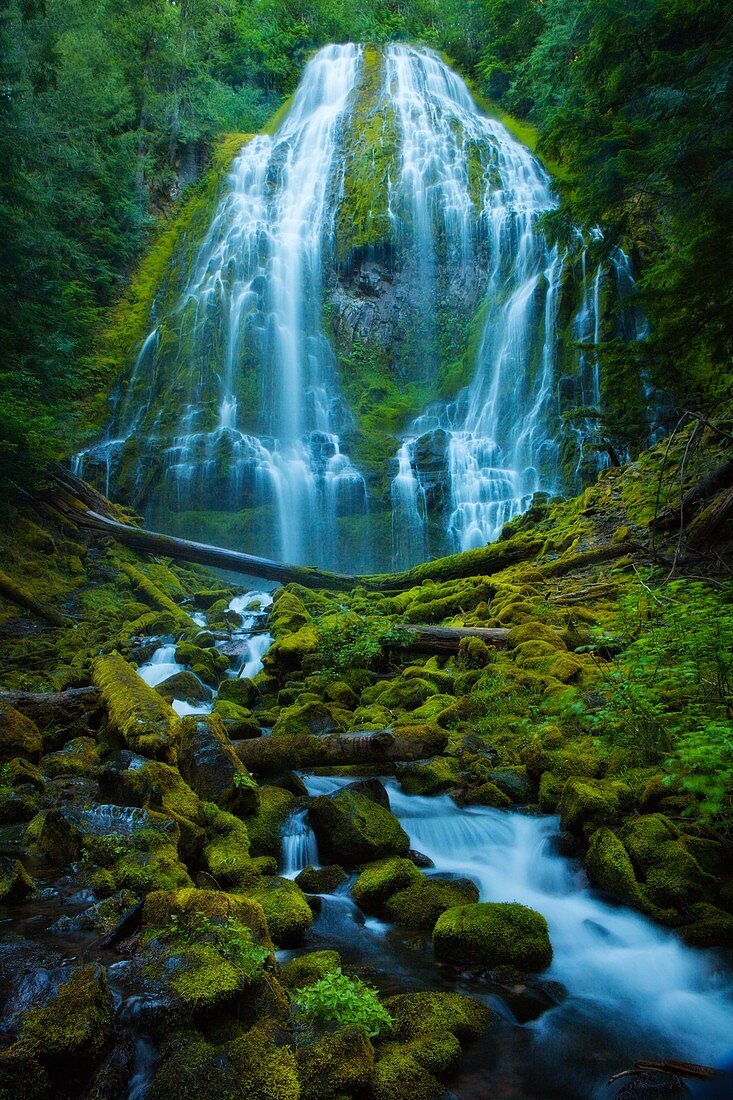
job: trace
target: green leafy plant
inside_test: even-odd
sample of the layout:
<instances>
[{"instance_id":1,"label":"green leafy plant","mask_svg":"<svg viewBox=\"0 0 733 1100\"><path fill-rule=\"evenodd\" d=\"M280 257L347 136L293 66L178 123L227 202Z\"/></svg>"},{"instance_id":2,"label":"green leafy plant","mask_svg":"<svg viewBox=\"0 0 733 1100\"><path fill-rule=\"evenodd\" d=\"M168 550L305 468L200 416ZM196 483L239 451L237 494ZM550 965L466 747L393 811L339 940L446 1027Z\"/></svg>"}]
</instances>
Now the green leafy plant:
<instances>
[{"instance_id":1,"label":"green leafy plant","mask_svg":"<svg viewBox=\"0 0 733 1100\"><path fill-rule=\"evenodd\" d=\"M337 969L313 984L298 991L294 999L295 1006L306 1022L318 1028L325 1028L336 1025L355 1024L361 1026L368 1035L373 1038L391 1029L393 1020L379 1000L375 991L357 978L350 978Z\"/></svg>"},{"instance_id":2,"label":"green leafy plant","mask_svg":"<svg viewBox=\"0 0 733 1100\"><path fill-rule=\"evenodd\" d=\"M357 621L344 621L337 626L324 624L320 621L316 623L320 640L319 655L322 666L334 672L342 672L354 667L367 668L372 667L383 655L387 648L397 648L405 643L407 633L404 628L382 617L370 616Z\"/></svg>"}]
</instances>

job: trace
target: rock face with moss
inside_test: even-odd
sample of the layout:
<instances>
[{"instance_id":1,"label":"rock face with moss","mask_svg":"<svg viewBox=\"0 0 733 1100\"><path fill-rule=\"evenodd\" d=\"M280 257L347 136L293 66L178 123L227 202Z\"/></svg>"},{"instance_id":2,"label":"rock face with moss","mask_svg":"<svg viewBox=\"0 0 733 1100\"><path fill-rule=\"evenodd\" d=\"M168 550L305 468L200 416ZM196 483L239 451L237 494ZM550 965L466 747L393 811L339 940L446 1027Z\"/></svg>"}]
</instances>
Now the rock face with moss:
<instances>
[{"instance_id":1,"label":"rock face with moss","mask_svg":"<svg viewBox=\"0 0 733 1100\"><path fill-rule=\"evenodd\" d=\"M309 820L319 842L319 849L325 857L346 866L367 862L391 855L405 856L409 849L409 838L391 812L362 794L345 789L333 797L322 796L313 800L309 808Z\"/></svg>"}]
</instances>

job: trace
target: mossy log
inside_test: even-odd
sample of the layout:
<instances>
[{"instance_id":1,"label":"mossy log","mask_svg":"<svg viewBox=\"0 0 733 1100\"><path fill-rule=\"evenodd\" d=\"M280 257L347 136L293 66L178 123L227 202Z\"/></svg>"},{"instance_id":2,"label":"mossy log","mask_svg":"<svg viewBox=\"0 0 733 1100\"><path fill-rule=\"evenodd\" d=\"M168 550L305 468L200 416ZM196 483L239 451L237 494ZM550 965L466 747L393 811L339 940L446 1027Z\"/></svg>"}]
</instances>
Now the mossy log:
<instances>
[{"instance_id":1,"label":"mossy log","mask_svg":"<svg viewBox=\"0 0 733 1100\"><path fill-rule=\"evenodd\" d=\"M111 725L122 737L131 750L153 758L171 761L175 760L180 734L180 720L173 710L156 691L147 685L138 675L135 669L117 653L96 658L93 667L93 680L100 692L108 713Z\"/></svg>"},{"instance_id":2,"label":"mossy log","mask_svg":"<svg viewBox=\"0 0 733 1100\"><path fill-rule=\"evenodd\" d=\"M420 740L397 736L392 730L379 730L318 737L307 735L293 737L273 736L247 740L236 744L236 752L248 770L261 775L274 775L293 769L379 763L391 763L397 760L419 759L434 754L435 747Z\"/></svg>"},{"instance_id":3,"label":"mossy log","mask_svg":"<svg viewBox=\"0 0 733 1100\"><path fill-rule=\"evenodd\" d=\"M506 648L509 628L450 627L418 624L411 624L401 628L408 640L400 642L400 648L412 651L437 654L454 654L459 652L460 643L463 638L479 638L487 644L499 648Z\"/></svg>"},{"instance_id":4,"label":"mossy log","mask_svg":"<svg viewBox=\"0 0 733 1100\"><path fill-rule=\"evenodd\" d=\"M733 514L733 486L720 491L703 510L699 512L686 530L685 538L688 545L696 549L703 549L708 541L714 538L717 531Z\"/></svg>"},{"instance_id":5,"label":"mossy log","mask_svg":"<svg viewBox=\"0 0 733 1100\"><path fill-rule=\"evenodd\" d=\"M70 688L60 692L36 693L21 691L8 691L0 692L0 707L11 706L32 720L42 729L56 722L62 721L71 726L80 719L86 718L102 704L99 689L94 685L75 688Z\"/></svg>"},{"instance_id":6,"label":"mossy log","mask_svg":"<svg viewBox=\"0 0 733 1100\"><path fill-rule=\"evenodd\" d=\"M717 467L708 475L696 483L682 498L679 507L666 509L653 519L649 525L653 530L664 531L687 526L698 509L719 490L733 486L733 457Z\"/></svg>"},{"instance_id":7,"label":"mossy log","mask_svg":"<svg viewBox=\"0 0 733 1100\"><path fill-rule=\"evenodd\" d=\"M47 606L36 600L23 586L0 570L0 595L9 601L31 612L51 625L59 627L67 627L71 625L70 620L53 608Z\"/></svg>"}]
</instances>

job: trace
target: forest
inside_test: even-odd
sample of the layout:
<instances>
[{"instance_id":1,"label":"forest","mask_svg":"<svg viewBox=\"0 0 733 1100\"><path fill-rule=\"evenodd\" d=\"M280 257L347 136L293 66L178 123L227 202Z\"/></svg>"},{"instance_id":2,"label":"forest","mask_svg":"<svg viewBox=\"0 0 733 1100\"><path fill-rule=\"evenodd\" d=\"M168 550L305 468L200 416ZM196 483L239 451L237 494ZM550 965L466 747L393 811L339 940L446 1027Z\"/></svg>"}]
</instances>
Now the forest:
<instances>
[{"instance_id":1,"label":"forest","mask_svg":"<svg viewBox=\"0 0 733 1100\"><path fill-rule=\"evenodd\" d=\"M733 6L705 0L131 0L0 0L0 1016L0 1100L490 1100L583 1100L733 1096L733 137Z\"/></svg>"}]
</instances>

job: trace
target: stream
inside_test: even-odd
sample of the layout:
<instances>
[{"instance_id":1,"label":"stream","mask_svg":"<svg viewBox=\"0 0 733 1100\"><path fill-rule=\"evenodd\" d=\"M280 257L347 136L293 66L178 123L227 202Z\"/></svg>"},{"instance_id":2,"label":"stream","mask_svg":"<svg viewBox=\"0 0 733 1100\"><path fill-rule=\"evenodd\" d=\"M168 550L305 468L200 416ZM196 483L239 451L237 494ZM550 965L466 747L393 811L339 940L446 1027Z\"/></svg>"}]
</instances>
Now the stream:
<instances>
[{"instance_id":1,"label":"stream","mask_svg":"<svg viewBox=\"0 0 733 1100\"><path fill-rule=\"evenodd\" d=\"M677 1058L712 1065L727 1064L733 1049L733 980L719 953L687 948L678 937L627 907L616 905L591 889L580 863L560 853L559 818L478 806L461 808L447 795L428 797L404 794L394 777L383 778L392 810L409 836L411 847L433 862L426 874L472 878L483 901L519 901L547 918L554 955L550 970L519 985L502 984L436 963L429 935L363 915L350 897L353 873L335 893L320 895L320 910L302 948L278 951L280 962L305 952L330 947L384 994L424 989L451 989L484 999L501 1018L483 1037L464 1051L460 1071L450 1083L450 1094L460 1100L612 1100L622 1085L606 1086L607 1078L639 1059ZM4 974L0 1030L11 1034L20 1015L29 1005L47 1002L78 960L97 960L106 966L117 1011L126 1076L126 1100L143 1100L157 1061L146 1023L166 1008L140 981L133 962L99 948L99 934L86 916L95 897L41 862L29 869L41 888L0 927L0 962L10 954L18 964ZM229 609L240 617L230 632L215 634L217 648L230 657L230 676L256 676L271 640L264 627L271 593L252 590L232 600ZM289 878L320 861L316 839L303 806L293 813L283 828L280 874ZM164 638L138 672L153 687L186 667L176 661L176 644ZM96 833L129 831L143 811L100 805L84 812ZM310 797L332 794L354 779L310 774L302 776ZM210 712L214 699L194 705L174 700L178 714Z\"/></svg>"}]
</instances>

